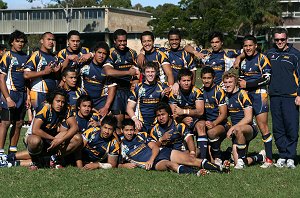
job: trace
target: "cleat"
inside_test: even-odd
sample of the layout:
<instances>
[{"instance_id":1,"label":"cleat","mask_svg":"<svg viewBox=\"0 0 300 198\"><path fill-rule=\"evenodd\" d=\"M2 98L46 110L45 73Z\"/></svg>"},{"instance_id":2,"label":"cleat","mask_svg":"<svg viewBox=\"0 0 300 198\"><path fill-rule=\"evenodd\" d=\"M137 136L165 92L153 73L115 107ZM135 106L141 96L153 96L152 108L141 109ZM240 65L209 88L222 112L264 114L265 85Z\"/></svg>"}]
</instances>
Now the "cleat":
<instances>
[{"instance_id":1,"label":"cleat","mask_svg":"<svg viewBox=\"0 0 300 198\"><path fill-rule=\"evenodd\" d=\"M273 161L270 159L266 157L265 161L264 162L260 167L263 168L271 168L269 167L273 166Z\"/></svg>"},{"instance_id":2,"label":"cleat","mask_svg":"<svg viewBox=\"0 0 300 198\"><path fill-rule=\"evenodd\" d=\"M7 168L5 167L9 168L13 166L12 165L10 162L6 161L0 160L0 168Z\"/></svg>"},{"instance_id":3,"label":"cleat","mask_svg":"<svg viewBox=\"0 0 300 198\"><path fill-rule=\"evenodd\" d=\"M60 169L64 168L59 162L58 164L57 156L56 155L52 155L50 158L50 162L49 167L53 169Z\"/></svg>"},{"instance_id":4,"label":"cleat","mask_svg":"<svg viewBox=\"0 0 300 198\"><path fill-rule=\"evenodd\" d=\"M215 158L214 163L219 166L222 167L222 160L219 158Z\"/></svg>"},{"instance_id":5,"label":"cleat","mask_svg":"<svg viewBox=\"0 0 300 198\"><path fill-rule=\"evenodd\" d=\"M209 174L211 173L207 170L205 169L201 169L195 174L198 176L204 176L208 174Z\"/></svg>"},{"instance_id":6,"label":"cleat","mask_svg":"<svg viewBox=\"0 0 300 198\"><path fill-rule=\"evenodd\" d=\"M291 169L295 169L296 167L294 163L294 160L292 159L288 159L286 165L286 167Z\"/></svg>"},{"instance_id":7,"label":"cleat","mask_svg":"<svg viewBox=\"0 0 300 198\"><path fill-rule=\"evenodd\" d=\"M275 164L274 165L278 168L282 168L286 166L286 160L285 159L279 158Z\"/></svg>"},{"instance_id":8,"label":"cleat","mask_svg":"<svg viewBox=\"0 0 300 198\"><path fill-rule=\"evenodd\" d=\"M231 164L229 160L225 160L223 163L222 168L222 172L227 173L229 174L230 172L230 166Z\"/></svg>"},{"instance_id":9,"label":"cleat","mask_svg":"<svg viewBox=\"0 0 300 198\"><path fill-rule=\"evenodd\" d=\"M245 168L245 164L243 160L242 159L238 159L237 162L237 164L233 167L236 169L244 169Z\"/></svg>"}]
</instances>

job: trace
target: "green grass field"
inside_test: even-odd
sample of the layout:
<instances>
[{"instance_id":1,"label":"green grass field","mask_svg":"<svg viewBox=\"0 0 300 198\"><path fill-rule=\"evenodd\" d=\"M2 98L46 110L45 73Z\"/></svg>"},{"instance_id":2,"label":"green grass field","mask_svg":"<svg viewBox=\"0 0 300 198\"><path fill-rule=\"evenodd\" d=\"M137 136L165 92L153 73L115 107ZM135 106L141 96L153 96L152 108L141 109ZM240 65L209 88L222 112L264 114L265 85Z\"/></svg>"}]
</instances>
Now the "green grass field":
<instances>
[{"instance_id":1,"label":"green grass field","mask_svg":"<svg viewBox=\"0 0 300 198\"><path fill-rule=\"evenodd\" d=\"M280 169L273 167L266 169L261 169L258 164L241 170L232 170L231 174L222 174L212 173L203 177L197 177L193 175L180 175L170 172L147 171L139 169L130 170L120 169L86 171L71 167L59 170L47 169L40 169L37 171L30 171L26 168L20 167L4 168L0 169L0 176L1 180L0 185L1 193L0 197L97 197L199 197L283 197L300 197L300 166L293 170L287 169ZM260 134L250 144L249 152L259 152L263 147ZM222 149L226 149L229 144L229 140L225 140ZM25 149L21 140L19 143L19 150ZM274 144L273 149L275 159L277 151ZM22 135L26 132L23 128Z\"/></svg>"}]
</instances>

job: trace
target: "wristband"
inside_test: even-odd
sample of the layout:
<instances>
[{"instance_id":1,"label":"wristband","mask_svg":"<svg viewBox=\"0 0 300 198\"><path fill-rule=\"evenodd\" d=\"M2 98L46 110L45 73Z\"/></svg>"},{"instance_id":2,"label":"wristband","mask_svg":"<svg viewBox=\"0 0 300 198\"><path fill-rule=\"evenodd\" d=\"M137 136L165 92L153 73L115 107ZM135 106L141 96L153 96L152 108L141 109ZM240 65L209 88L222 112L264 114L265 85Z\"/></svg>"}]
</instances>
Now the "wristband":
<instances>
[{"instance_id":1,"label":"wristband","mask_svg":"<svg viewBox=\"0 0 300 198\"><path fill-rule=\"evenodd\" d=\"M91 54L91 58L95 57L94 56L94 53L90 52L89 53Z\"/></svg>"}]
</instances>

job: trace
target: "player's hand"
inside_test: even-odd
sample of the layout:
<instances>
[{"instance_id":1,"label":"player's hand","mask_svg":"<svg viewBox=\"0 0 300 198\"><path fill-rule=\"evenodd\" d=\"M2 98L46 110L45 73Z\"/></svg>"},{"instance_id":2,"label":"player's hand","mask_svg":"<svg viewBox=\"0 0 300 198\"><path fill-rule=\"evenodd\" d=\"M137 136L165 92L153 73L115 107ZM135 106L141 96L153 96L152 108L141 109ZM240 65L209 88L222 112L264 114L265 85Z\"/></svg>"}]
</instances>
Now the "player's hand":
<instances>
[{"instance_id":1,"label":"player's hand","mask_svg":"<svg viewBox=\"0 0 300 198\"><path fill-rule=\"evenodd\" d=\"M27 99L25 103L26 109L30 109L32 105L31 106L31 102L30 97L27 97Z\"/></svg>"},{"instance_id":2,"label":"player's hand","mask_svg":"<svg viewBox=\"0 0 300 198\"><path fill-rule=\"evenodd\" d=\"M237 83L239 83L239 87L243 89L247 88L246 87L246 81L243 79L239 78L239 82Z\"/></svg>"},{"instance_id":3,"label":"player's hand","mask_svg":"<svg viewBox=\"0 0 300 198\"><path fill-rule=\"evenodd\" d=\"M50 62L44 69L45 70L43 70L45 75L46 75L50 74L53 70L54 69L50 66L54 63Z\"/></svg>"},{"instance_id":4,"label":"player's hand","mask_svg":"<svg viewBox=\"0 0 300 198\"><path fill-rule=\"evenodd\" d=\"M163 95L161 96L169 96L170 93L172 89L171 87L168 87L164 89L161 94Z\"/></svg>"},{"instance_id":5,"label":"player's hand","mask_svg":"<svg viewBox=\"0 0 300 198\"><path fill-rule=\"evenodd\" d=\"M94 120L90 120L92 121L89 121L88 126L91 127L99 127L100 125L100 123Z\"/></svg>"},{"instance_id":6,"label":"player's hand","mask_svg":"<svg viewBox=\"0 0 300 198\"><path fill-rule=\"evenodd\" d=\"M193 121L193 118L189 116L190 117L186 117L181 121L188 126L190 126Z\"/></svg>"},{"instance_id":7,"label":"player's hand","mask_svg":"<svg viewBox=\"0 0 300 198\"><path fill-rule=\"evenodd\" d=\"M200 59L204 59L206 56L206 55L197 51L194 51L194 55L198 58Z\"/></svg>"},{"instance_id":8,"label":"player's hand","mask_svg":"<svg viewBox=\"0 0 300 198\"><path fill-rule=\"evenodd\" d=\"M211 129L215 127L216 125L211 121L206 121L205 124L208 129Z\"/></svg>"},{"instance_id":9,"label":"player's hand","mask_svg":"<svg viewBox=\"0 0 300 198\"><path fill-rule=\"evenodd\" d=\"M16 107L16 103L9 97L6 98L7 105L9 109L11 108L15 108Z\"/></svg>"},{"instance_id":10,"label":"player's hand","mask_svg":"<svg viewBox=\"0 0 300 198\"><path fill-rule=\"evenodd\" d=\"M47 152L55 148L61 144L62 144L64 140L61 138L54 138L50 144L51 145L47 148Z\"/></svg>"},{"instance_id":11,"label":"player's hand","mask_svg":"<svg viewBox=\"0 0 300 198\"><path fill-rule=\"evenodd\" d=\"M137 167L138 166L134 163L127 163L122 165L124 166L122 167L129 169L133 169Z\"/></svg>"},{"instance_id":12,"label":"player's hand","mask_svg":"<svg viewBox=\"0 0 300 198\"><path fill-rule=\"evenodd\" d=\"M235 128L233 127L232 127L228 130L227 134L227 138L230 139L231 139L235 132Z\"/></svg>"},{"instance_id":13,"label":"player's hand","mask_svg":"<svg viewBox=\"0 0 300 198\"><path fill-rule=\"evenodd\" d=\"M53 68L53 72L56 72L54 73L58 72L61 68L61 64L55 64Z\"/></svg>"},{"instance_id":14,"label":"player's hand","mask_svg":"<svg viewBox=\"0 0 300 198\"><path fill-rule=\"evenodd\" d=\"M161 136L160 140L162 143L170 140L170 137L173 135L169 133L171 132L167 132L165 133L164 133L162 137Z\"/></svg>"},{"instance_id":15,"label":"player's hand","mask_svg":"<svg viewBox=\"0 0 300 198\"><path fill-rule=\"evenodd\" d=\"M82 63L87 61L92 57L91 53L89 53L81 55L79 59L79 63Z\"/></svg>"},{"instance_id":16,"label":"player's hand","mask_svg":"<svg viewBox=\"0 0 300 198\"><path fill-rule=\"evenodd\" d=\"M98 113L101 117L105 117L108 113L109 108L108 108L104 106L104 107L100 109L97 111Z\"/></svg>"},{"instance_id":17,"label":"player's hand","mask_svg":"<svg viewBox=\"0 0 300 198\"><path fill-rule=\"evenodd\" d=\"M175 104L174 113L175 115L179 116L184 114L184 110L179 107L176 105Z\"/></svg>"},{"instance_id":18,"label":"player's hand","mask_svg":"<svg viewBox=\"0 0 300 198\"><path fill-rule=\"evenodd\" d=\"M297 96L295 99L295 104L299 106L300 104L300 96Z\"/></svg>"},{"instance_id":19,"label":"player's hand","mask_svg":"<svg viewBox=\"0 0 300 198\"><path fill-rule=\"evenodd\" d=\"M135 128L139 131L141 130L143 125L141 121L137 119L134 120L135 124Z\"/></svg>"},{"instance_id":20,"label":"player's hand","mask_svg":"<svg viewBox=\"0 0 300 198\"><path fill-rule=\"evenodd\" d=\"M154 162L151 160L150 160L146 162L145 167L146 170L150 170L152 167Z\"/></svg>"},{"instance_id":21,"label":"player's hand","mask_svg":"<svg viewBox=\"0 0 300 198\"><path fill-rule=\"evenodd\" d=\"M128 71L130 76L134 76L138 74L138 68L135 67L131 67Z\"/></svg>"},{"instance_id":22,"label":"player's hand","mask_svg":"<svg viewBox=\"0 0 300 198\"><path fill-rule=\"evenodd\" d=\"M171 86L172 90L172 91L174 95L178 95L179 93L179 84L177 83L175 83Z\"/></svg>"},{"instance_id":23,"label":"player's hand","mask_svg":"<svg viewBox=\"0 0 300 198\"><path fill-rule=\"evenodd\" d=\"M238 55L238 58L237 56L233 64L233 68L235 69L239 69L241 61L241 59Z\"/></svg>"},{"instance_id":24,"label":"player's hand","mask_svg":"<svg viewBox=\"0 0 300 198\"><path fill-rule=\"evenodd\" d=\"M194 151L190 151L189 155L191 156L189 157L196 158L196 152Z\"/></svg>"},{"instance_id":25,"label":"player's hand","mask_svg":"<svg viewBox=\"0 0 300 198\"><path fill-rule=\"evenodd\" d=\"M94 170L99 168L99 163L95 163L94 162L86 164L83 168L85 170Z\"/></svg>"},{"instance_id":26,"label":"player's hand","mask_svg":"<svg viewBox=\"0 0 300 198\"><path fill-rule=\"evenodd\" d=\"M78 55L69 55L68 54L67 59L74 62L78 62Z\"/></svg>"}]
</instances>

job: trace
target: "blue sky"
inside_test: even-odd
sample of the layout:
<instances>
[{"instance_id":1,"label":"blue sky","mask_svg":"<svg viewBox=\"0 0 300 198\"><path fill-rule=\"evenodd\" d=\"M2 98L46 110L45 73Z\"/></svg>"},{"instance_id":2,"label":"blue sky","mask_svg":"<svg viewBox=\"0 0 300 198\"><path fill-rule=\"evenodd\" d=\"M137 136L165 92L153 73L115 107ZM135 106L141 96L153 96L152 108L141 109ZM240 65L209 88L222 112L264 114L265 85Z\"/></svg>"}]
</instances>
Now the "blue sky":
<instances>
[{"instance_id":1,"label":"blue sky","mask_svg":"<svg viewBox=\"0 0 300 198\"><path fill-rule=\"evenodd\" d=\"M2 0L8 4L8 9L28 9L32 7L36 7L41 5L41 1L39 0L34 1L33 3L29 3L25 0ZM134 5L138 3L142 4L144 6L151 6L155 7L160 4L169 3L177 4L180 1L178 0L131 0L133 6ZM42 2L46 3L50 2L50 0L42 0Z\"/></svg>"}]
</instances>

